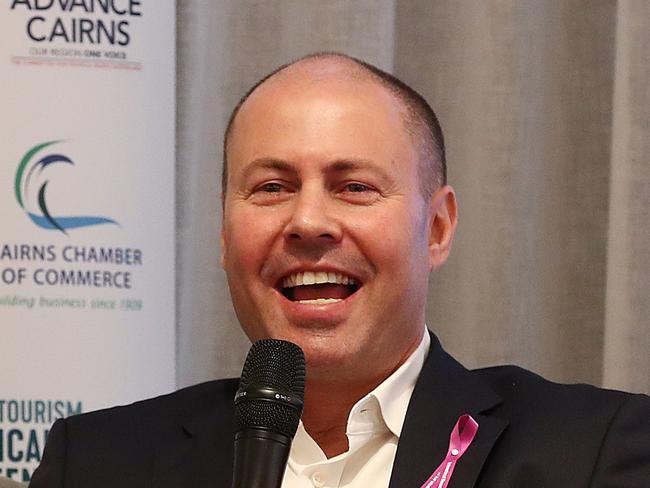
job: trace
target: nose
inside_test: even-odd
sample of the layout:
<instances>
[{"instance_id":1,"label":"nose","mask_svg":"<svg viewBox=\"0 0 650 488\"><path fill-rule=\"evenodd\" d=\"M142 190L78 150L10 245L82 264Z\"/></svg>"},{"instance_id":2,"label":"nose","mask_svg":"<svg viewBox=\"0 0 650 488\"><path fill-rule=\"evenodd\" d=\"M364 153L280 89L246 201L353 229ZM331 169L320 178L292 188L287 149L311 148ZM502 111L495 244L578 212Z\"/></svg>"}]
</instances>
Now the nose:
<instances>
[{"instance_id":1,"label":"nose","mask_svg":"<svg viewBox=\"0 0 650 488\"><path fill-rule=\"evenodd\" d=\"M309 188L304 186L294 198L292 212L284 230L284 237L287 242L295 244L330 244L339 242L342 237L342 230L339 219L331 202L329 201L327 191Z\"/></svg>"}]
</instances>

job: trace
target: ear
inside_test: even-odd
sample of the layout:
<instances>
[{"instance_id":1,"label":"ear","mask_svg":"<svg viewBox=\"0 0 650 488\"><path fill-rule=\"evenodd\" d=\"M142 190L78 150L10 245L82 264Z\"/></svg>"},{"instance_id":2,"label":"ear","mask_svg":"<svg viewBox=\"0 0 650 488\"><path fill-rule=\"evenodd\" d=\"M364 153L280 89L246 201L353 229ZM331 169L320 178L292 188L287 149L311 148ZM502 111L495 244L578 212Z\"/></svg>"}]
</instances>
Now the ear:
<instances>
[{"instance_id":1,"label":"ear","mask_svg":"<svg viewBox=\"0 0 650 488\"><path fill-rule=\"evenodd\" d=\"M429 210L430 219L429 236L429 262L430 272L442 265L447 259L451 250L453 240L457 224L457 204L454 190L451 186L445 185L438 190L431 198Z\"/></svg>"},{"instance_id":2,"label":"ear","mask_svg":"<svg viewBox=\"0 0 650 488\"><path fill-rule=\"evenodd\" d=\"M220 233L220 263L222 268L225 268L226 250L227 245L225 235L225 221L226 217L225 210L225 194L221 192L220 198L221 196L222 218Z\"/></svg>"},{"instance_id":3,"label":"ear","mask_svg":"<svg viewBox=\"0 0 650 488\"><path fill-rule=\"evenodd\" d=\"M220 263L222 268L225 268L226 250L226 243L224 229L223 223L220 232Z\"/></svg>"}]
</instances>

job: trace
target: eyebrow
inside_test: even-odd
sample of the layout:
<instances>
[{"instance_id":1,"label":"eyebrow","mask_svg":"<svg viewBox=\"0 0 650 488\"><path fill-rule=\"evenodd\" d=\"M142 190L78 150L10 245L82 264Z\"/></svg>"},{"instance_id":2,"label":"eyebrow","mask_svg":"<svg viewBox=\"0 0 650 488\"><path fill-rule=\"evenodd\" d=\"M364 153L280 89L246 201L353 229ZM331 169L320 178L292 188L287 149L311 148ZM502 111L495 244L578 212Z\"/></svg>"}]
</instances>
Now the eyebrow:
<instances>
[{"instance_id":1,"label":"eyebrow","mask_svg":"<svg viewBox=\"0 0 650 488\"><path fill-rule=\"evenodd\" d=\"M350 158L352 159L343 159L334 161L328 168L328 170L332 170L338 172L343 172L364 169L369 169L378 173L383 178L387 180L391 180L390 176L383 167L375 164L372 161L364 159Z\"/></svg>"},{"instance_id":2,"label":"eyebrow","mask_svg":"<svg viewBox=\"0 0 650 488\"><path fill-rule=\"evenodd\" d=\"M336 160L330 165L328 169L340 172L349 171L357 169L362 169L370 167L376 167L370 161L363 159L356 159L348 159Z\"/></svg>"},{"instance_id":3,"label":"eyebrow","mask_svg":"<svg viewBox=\"0 0 650 488\"><path fill-rule=\"evenodd\" d=\"M369 160L358 158L346 158L333 161L324 168L325 172L333 171L339 173L356 170L365 169L371 169L378 172L384 178L389 179L390 177L382 167L375 164ZM271 169L289 173L297 173L296 168L291 164L283 160L269 157L263 157L252 161L243 171L243 177L246 178L255 171L261 169Z\"/></svg>"},{"instance_id":4,"label":"eyebrow","mask_svg":"<svg viewBox=\"0 0 650 488\"><path fill-rule=\"evenodd\" d=\"M273 169L285 172L290 172L295 173L296 171L294 167L285 161L273 158L260 158L252 161L243 171L243 177L246 178L253 172L260 169Z\"/></svg>"}]
</instances>

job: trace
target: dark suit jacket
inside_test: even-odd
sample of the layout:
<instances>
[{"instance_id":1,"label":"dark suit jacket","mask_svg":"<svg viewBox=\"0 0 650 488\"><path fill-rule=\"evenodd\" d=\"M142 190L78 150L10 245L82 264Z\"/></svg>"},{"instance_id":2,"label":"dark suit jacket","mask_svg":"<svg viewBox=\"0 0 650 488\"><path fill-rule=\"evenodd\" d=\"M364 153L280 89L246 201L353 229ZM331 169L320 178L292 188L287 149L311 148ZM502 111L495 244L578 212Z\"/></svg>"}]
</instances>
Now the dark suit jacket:
<instances>
[{"instance_id":1,"label":"dark suit jacket","mask_svg":"<svg viewBox=\"0 0 650 488\"><path fill-rule=\"evenodd\" d=\"M419 488L442 461L447 451L450 433L460 414L469 413L480 423L476 439L458 463L449 488L582 488L650 488L650 397L607 391L584 385L558 385L517 367L510 366L468 371L442 350L436 338L432 336L431 350L412 396L396 455L390 488ZM56 422L50 434L43 460L32 480L31 488L128 488L231 487L233 433L232 404L238 380L221 380L190 387L172 394L130 405L73 417Z\"/></svg>"}]
</instances>

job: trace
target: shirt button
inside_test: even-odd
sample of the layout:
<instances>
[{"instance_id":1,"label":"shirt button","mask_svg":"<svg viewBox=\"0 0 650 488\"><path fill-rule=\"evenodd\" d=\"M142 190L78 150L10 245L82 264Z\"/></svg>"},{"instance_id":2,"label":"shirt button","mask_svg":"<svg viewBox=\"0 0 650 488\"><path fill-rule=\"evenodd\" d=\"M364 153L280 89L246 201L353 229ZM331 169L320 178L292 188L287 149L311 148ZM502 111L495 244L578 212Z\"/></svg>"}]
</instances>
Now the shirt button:
<instances>
[{"instance_id":1,"label":"shirt button","mask_svg":"<svg viewBox=\"0 0 650 488\"><path fill-rule=\"evenodd\" d=\"M311 476L313 485L317 488L322 488L325 484L325 480L323 476L320 472L316 472Z\"/></svg>"}]
</instances>

